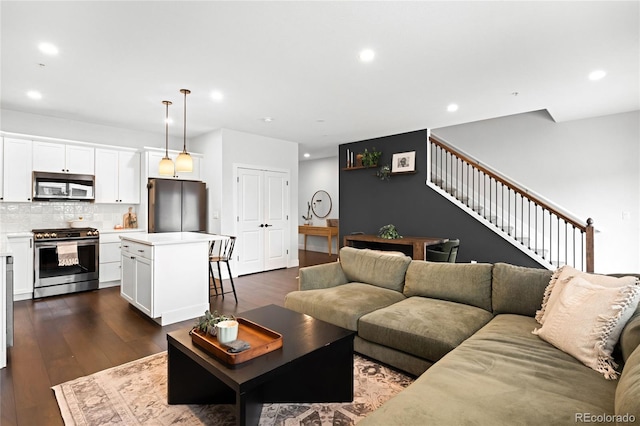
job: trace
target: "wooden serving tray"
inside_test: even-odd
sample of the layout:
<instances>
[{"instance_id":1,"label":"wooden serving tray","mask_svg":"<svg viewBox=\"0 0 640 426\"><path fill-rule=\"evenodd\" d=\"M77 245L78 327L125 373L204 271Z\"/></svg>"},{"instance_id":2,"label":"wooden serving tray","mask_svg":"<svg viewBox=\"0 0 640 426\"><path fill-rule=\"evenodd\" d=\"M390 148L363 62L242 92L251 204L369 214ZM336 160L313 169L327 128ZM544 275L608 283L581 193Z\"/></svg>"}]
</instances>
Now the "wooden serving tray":
<instances>
[{"instance_id":1,"label":"wooden serving tray","mask_svg":"<svg viewBox=\"0 0 640 426\"><path fill-rule=\"evenodd\" d=\"M283 346L283 336L278 333L246 319L242 318L235 318L239 325L237 339L245 341L250 344L250 348L244 351L236 353L229 353L226 346L218 342L217 337L194 330L191 334L193 343L213 355L217 358L229 364L239 364L280 348Z\"/></svg>"}]
</instances>

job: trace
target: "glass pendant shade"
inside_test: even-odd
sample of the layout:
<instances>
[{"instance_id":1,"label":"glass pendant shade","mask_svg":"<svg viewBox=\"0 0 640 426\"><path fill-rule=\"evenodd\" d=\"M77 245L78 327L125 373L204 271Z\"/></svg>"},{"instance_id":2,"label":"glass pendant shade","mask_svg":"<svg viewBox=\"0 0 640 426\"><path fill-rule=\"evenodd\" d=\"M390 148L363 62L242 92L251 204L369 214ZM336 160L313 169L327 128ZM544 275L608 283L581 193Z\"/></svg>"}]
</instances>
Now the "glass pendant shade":
<instances>
[{"instance_id":1,"label":"glass pendant shade","mask_svg":"<svg viewBox=\"0 0 640 426\"><path fill-rule=\"evenodd\" d=\"M169 176L173 176L174 174L174 164L172 160L168 157L165 157L160 161L159 166L158 172L160 175Z\"/></svg>"},{"instance_id":2,"label":"glass pendant shade","mask_svg":"<svg viewBox=\"0 0 640 426\"><path fill-rule=\"evenodd\" d=\"M189 89L181 89L180 92L184 94L184 139L183 152L180 153L176 159L176 172L193 172L193 162L192 158L186 149L186 99L187 95L191 93Z\"/></svg>"},{"instance_id":3,"label":"glass pendant shade","mask_svg":"<svg viewBox=\"0 0 640 426\"><path fill-rule=\"evenodd\" d=\"M185 152L181 152L176 159L176 171L181 172L193 172L193 162L192 158L189 153Z\"/></svg>"},{"instance_id":4,"label":"glass pendant shade","mask_svg":"<svg viewBox=\"0 0 640 426\"><path fill-rule=\"evenodd\" d=\"M174 176L174 165L173 161L169 158L168 153L168 123L169 125L168 107L173 103L170 101L161 101L166 106L165 127L165 157L163 157L159 164L158 173L165 176Z\"/></svg>"}]
</instances>

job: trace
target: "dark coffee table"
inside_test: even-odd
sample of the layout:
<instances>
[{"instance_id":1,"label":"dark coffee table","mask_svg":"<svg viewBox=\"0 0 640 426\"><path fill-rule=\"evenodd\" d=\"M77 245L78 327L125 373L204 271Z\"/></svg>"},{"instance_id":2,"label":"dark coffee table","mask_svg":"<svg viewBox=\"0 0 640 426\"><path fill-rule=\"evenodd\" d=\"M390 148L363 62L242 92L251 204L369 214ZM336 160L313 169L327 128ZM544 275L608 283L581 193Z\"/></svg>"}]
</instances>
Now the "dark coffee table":
<instances>
[{"instance_id":1,"label":"dark coffee table","mask_svg":"<svg viewBox=\"0 0 640 426\"><path fill-rule=\"evenodd\" d=\"M274 351L237 365L226 364L193 344L189 333L189 328L168 333L168 404L235 404L237 425L258 425L263 403L348 402L353 401L353 346L354 332L275 305L268 305L238 315L277 332L283 335L283 347Z\"/></svg>"}]
</instances>

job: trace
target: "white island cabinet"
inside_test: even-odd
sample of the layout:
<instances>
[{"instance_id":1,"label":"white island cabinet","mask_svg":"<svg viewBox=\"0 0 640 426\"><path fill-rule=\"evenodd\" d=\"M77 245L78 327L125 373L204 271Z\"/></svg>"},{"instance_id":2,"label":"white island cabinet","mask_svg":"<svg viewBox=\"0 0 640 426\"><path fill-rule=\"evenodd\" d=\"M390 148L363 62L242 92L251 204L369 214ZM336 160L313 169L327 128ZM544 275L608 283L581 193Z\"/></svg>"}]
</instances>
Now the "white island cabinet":
<instances>
[{"instance_id":1,"label":"white island cabinet","mask_svg":"<svg viewBox=\"0 0 640 426\"><path fill-rule=\"evenodd\" d=\"M209 288L208 251L210 242L226 238L217 235L189 232L160 233L120 235L122 264L121 275L121 296L134 306L161 325L166 325L202 316L209 307Z\"/></svg>"}]
</instances>

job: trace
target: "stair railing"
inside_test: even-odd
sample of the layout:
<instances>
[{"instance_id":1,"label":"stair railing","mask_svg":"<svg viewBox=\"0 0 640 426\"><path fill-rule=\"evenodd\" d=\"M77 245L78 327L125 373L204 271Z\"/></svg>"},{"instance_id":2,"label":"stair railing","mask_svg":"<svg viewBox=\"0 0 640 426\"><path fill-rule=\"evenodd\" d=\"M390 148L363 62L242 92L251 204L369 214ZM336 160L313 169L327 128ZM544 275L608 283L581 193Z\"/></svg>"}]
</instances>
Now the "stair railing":
<instances>
[{"instance_id":1,"label":"stair railing","mask_svg":"<svg viewBox=\"0 0 640 426\"><path fill-rule=\"evenodd\" d=\"M583 271L594 272L594 232L593 221L590 217L584 224L526 189L482 165L476 160L450 146L431 134L429 138L430 170L430 181L483 217L499 230L534 254L549 266L557 267L568 264Z\"/></svg>"}]
</instances>

